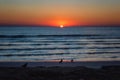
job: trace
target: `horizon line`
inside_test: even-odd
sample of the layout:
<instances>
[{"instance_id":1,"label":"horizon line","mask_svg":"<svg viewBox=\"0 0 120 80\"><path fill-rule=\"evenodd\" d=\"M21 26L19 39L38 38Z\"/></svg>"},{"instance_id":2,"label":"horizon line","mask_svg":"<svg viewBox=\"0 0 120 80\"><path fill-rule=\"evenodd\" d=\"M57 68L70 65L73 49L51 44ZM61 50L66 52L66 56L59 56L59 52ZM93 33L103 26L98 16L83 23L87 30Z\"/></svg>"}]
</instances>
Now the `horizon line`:
<instances>
[{"instance_id":1,"label":"horizon line","mask_svg":"<svg viewBox=\"0 0 120 80\"><path fill-rule=\"evenodd\" d=\"M32 26L37 27L56 27L58 26L46 25L29 25L17 24L0 24L0 27L10 27L8 26L15 27L34 27ZM120 27L120 25L72 25L70 26L64 26L67 27Z\"/></svg>"}]
</instances>

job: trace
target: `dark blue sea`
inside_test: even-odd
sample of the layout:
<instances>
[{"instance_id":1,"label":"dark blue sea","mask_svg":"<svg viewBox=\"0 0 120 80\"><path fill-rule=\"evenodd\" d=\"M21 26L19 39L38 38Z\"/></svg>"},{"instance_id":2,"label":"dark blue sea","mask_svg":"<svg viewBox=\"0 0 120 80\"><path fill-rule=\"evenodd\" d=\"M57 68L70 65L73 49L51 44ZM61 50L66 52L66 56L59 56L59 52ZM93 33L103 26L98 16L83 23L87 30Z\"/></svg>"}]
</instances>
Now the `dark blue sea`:
<instances>
[{"instance_id":1,"label":"dark blue sea","mask_svg":"<svg viewBox=\"0 0 120 80\"><path fill-rule=\"evenodd\" d=\"M46 27L13 27L9 26L11 27L0 27L0 61L51 61L63 59L65 60L69 60L73 59L76 61L99 61L103 60L106 61L110 60L115 61L119 61L120 59L120 27L68 27L64 28Z\"/></svg>"}]
</instances>

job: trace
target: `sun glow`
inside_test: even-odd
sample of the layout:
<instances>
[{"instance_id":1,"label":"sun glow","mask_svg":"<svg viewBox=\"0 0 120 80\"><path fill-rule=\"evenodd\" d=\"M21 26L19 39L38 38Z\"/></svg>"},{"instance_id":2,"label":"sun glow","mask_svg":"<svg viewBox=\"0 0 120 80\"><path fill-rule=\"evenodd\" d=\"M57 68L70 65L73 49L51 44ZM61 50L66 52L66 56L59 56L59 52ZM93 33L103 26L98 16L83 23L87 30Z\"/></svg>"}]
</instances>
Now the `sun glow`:
<instances>
[{"instance_id":1,"label":"sun glow","mask_svg":"<svg viewBox=\"0 0 120 80\"><path fill-rule=\"evenodd\" d=\"M60 28L63 28L65 26L61 25L60 24Z\"/></svg>"},{"instance_id":2,"label":"sun glow","mask_svg":"<svg viewBox=\"0 0 120 80\"><path fill-rule=\"evenodd\" d=\"M74 21L66 20L54 20L50 22L50 25L53 26L61 28L64 28L69 27L75 25L75 22Z\"/></svg>"}]
</instances>

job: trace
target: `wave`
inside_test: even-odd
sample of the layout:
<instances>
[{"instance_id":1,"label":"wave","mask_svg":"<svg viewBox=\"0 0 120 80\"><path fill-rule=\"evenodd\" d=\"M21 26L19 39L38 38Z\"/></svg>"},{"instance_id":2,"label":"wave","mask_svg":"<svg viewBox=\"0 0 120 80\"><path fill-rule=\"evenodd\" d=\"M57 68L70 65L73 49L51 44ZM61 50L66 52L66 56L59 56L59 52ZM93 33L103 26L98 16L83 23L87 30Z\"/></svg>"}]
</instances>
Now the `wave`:
<instances>
[{"instance_id":1,"label":"wave","mask_svg":"<svg viewBox=\"0 0 120 80\"><path fill-rule=\"evenodd\" d=\"M73 37L86 36L104 36L102 35L88 34L83 35L81 34L64 34L62 35L0 35L0 38L20 38L33 37L64 37L69 36L67 37L72 37L75 36Z\"/></svg>"},{"instance_id":2,"label":"wave","mask_svg":"<svg viewBox=\"0 0 120 80\"><path fill-rule=\"evenodd\" d=\"M57 53L51 54L53 53L49 54L51 53L47 54L8 54L0 55L1 56L8 56L6 57L15 56L41 56L54 55L62 55L67 53Z\"/></svg>"},{"instance_id":3,"label":"wave","mask_svg":"<svg viewBox=\"0 0 120 80\"><path fill-rule=\"evenodd\" d=\"M21 49L17 48L11 48L5 49L7 48L0 49L1 50L52 50L61 49L65 50L63 49L80 49L82 47L77 47L69 48L65 47L67 48L19 48Z\"/></svg>"},{"instance_id":4,"label":"wave","mask_svg":"<svg viewBox=\"0 0 120 80\"><path fill-rule=\"evenodd\" d=\"M1 54L0 56L3 57L1 56L6 57L17 56L21 57L30 56L46 56L59 55L72 54L82 54L84 53L53 53L55 54L51 53L49 53L43 54L45 53L41 53L37 54ZM90 54L88 55L97 54L119 54L120 52L93 52L89 53L91 52L86 52L85 54Z\"/></svg>"},{"instance_id":5,"label":"wave","mask_svg":"<svg viewBox=\"0 0 120 80\"><path fill-rule=\"evenodd\" d=\"M82 53L86 53L88 51L85 51L86 49L84 49L80 48L82 49L78 48L40 48L42 49L36 48L27 48L23 49L0 49L1 53L3 50L3 52L6 51L11 51L9 52L14 51L16 53L19 51L25 51L23 52L31 51L35 50L34 51L40 50L38 51L45 51L47 54L48 52L47 51L52 51L59 50L68 51L72 51L69 53L73 52L73 54L81 51ZM103 53L110 52L112 51L108 51L113 49L114 50L119 50L120 50L120 47L118 47L116 48L112 49L114 48L89 48L87 49L89 52L89 53L93 52L91 53L97 53L98 52L99 54L99 51L103 51L105 52ZM120 53L120 51L115 51L116 52ZM77 52L74 52L74 50L77 50ZM113 50L113 53L115 52ZM95 52L95 50L96 50L96 51ZM101 53L103 52L100 52Z\"/></svg>"},{"instance_id":6,"label":"wave","mask_svg":"<svg viewBox=\"0 0 120 80\"><path fill-rule=\"evenodd\" d=\"M51 45L58 44L56 43L52 44L48 43L42 43L44 44L40 43L31 43L27 44L25 43L21 44L13 43L6 44L2 43L4 44L0 44L0 46L19 46L26 45L30 46L28 45L35 46L39 46L46 45L46 46ZM97 46L101 45L106 46L107 45L108 46L113 45L115 48L118 44L119 47L120 43L94 43L94 45L99 45ZM61 43L61 45L71 45L69 46L74 45L80 45L81 46L88 45L87 41L86 43L63 43L65 42Z\"/></svg>"},{"instance_id":7,"label":"wave","mask_svg":"<svg viewBox=\"0 0 120 80\"><path fill-rule=\"evenodd\" d=\"M45 43L40 44L42 43L24 43L20 44L22 43L18 43L14 42L16 43L8 43L10 44L5 43L1 43L0 46L0 50L32 50L41 49L39 50L44 49L85 49L83 48L90 49L107 49L108 48L109 49L114 48L112 49L116 48L120 49L120 43L116 42L118 43L102 43L104 42L100 43L90 43L92 44L88 43L87 42L82 44L83 43L74 43L64 44L66 43L58 44L52 44L48 43L48 44L44 42Z\"/></svg>"}]
</instances>

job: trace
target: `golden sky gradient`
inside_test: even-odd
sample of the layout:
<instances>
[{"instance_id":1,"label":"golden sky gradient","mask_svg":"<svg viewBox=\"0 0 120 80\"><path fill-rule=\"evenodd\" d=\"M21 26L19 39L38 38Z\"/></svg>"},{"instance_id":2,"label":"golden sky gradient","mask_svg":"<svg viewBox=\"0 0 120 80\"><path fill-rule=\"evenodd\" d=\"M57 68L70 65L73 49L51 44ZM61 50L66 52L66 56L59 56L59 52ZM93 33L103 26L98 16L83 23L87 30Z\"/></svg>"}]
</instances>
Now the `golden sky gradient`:
<instances>
[{"instance_id":1,"label":"golden sky gradient","mask_svg":"<svg viewBox=\"0 0 120 80\"><path fill-rule=\"evenodd\" d=\"M30 25L48 25L53 26L64 25L68 26L77 25L120 25L120 0L0 0L0 24L13 24Z\"/></svg>"}]
</instances>

